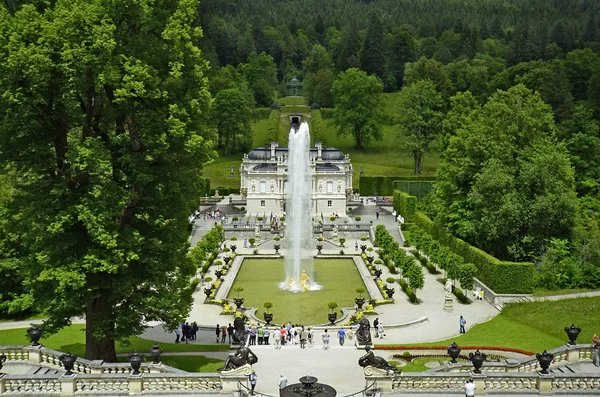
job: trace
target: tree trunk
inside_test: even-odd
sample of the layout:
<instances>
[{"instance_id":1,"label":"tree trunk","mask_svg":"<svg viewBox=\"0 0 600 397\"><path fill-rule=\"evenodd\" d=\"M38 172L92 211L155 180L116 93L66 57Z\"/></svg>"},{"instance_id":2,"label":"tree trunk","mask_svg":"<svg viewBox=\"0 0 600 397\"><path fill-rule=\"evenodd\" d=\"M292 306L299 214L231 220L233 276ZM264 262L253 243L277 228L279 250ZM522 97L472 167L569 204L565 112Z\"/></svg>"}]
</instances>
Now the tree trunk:
<instances>
[{"instance_id":1,"label":"tree trunk","mask_svg":"<svg viewBox=\"0 0 600 397\"><path fill-rule=\"evenodd\" d=\"M362 136L360 129L361 128L354 127L356 128L355 137L356 144L355 145L356 149L363 149Z\"/></svg>"},{"instance_id":2,"label":"tree trunk","mask_svg":"<svg viewBox=\"0 0 600 397\"><path fill-rule=\"evenodd\" d=\"M91 360L103 360L107 362L117 362L114 336L113 338L114 325L112 324L108 327L102 330L98 330L100 322L98 317L111 310L108 306L108 301L107 297L109 290L100 290L96 299L86 307L86 341L85 358ZM98 338L97 331L102 333L102 337Z\"/></svg>"},{"instance_id":3,"label":"tree trunk","mask_svg":"<svg viewBox=\"0 0 600 397\"><path fill-rule=\"evenodd\" d=\"M419 149L413 149L414 169L414 174L416 175L421 173L420 166L421 168L421 160L422 158L421 153Z\"/></svg>"}]
</instances>

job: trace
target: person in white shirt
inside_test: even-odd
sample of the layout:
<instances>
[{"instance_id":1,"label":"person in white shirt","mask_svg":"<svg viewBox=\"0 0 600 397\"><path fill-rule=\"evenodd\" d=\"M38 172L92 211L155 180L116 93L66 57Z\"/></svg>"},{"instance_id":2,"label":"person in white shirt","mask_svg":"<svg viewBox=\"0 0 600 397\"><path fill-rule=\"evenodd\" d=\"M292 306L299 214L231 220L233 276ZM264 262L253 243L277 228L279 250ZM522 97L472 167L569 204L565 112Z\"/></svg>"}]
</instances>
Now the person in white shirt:
<instances>
[{"instance_id":1,"label":"person in white shirt","mask_svg":"<svg viewBox=\"0 0 600 397\"><path fill-rule=\"evenodd\" d=\"M279 389L281 393L281 390L287 386L287 382L288 382L287 378L283 375L280 375L280 377L278 383Z\"/></svg>"},{"instance_id":2,"label":"person in white shirt","mask_svg":"<svg viewBox=\"0 0 600 397\"><path fill-rule=\"evenodd\" d=\"M377 328L378 338L383 339L383 338L385 335L385 334L382 322L379 322Z\"/></svg>"},{"instance_id":3,"label":"person in white shirt","mask_svg":"<svg viewBox=\"0 0 600 397\"><path fill-rule=\"evenodd\" d=\"M473 397L476 387L472 379L470 379L465 383L464 387L465 391L465 396L468 397Z\"/></svg>"},{"instance_id":4,"label":"person in white shirt","mask_svg":"<svg viewBox=\"0 0 600 397\"><path fill-rule=\"evenodd\" d=\"M327 329L325 329L323 334L322 335L323 346L323 350L328 350L330 349L329 344L330 335L327 331Z\"/></svg>"},{"instance_id":5,"label":"person in white shirt","mask_svg":"<svg viewBox=\"0 0 600 397\"><path fill-rule=\"evenodd\" d=\"M290 333L290 337L289 335L290 341L290 345L295 345L296 335L296 330L295 325L292 325L292 326L289 331Z\"/></svg>"}]
</instances>

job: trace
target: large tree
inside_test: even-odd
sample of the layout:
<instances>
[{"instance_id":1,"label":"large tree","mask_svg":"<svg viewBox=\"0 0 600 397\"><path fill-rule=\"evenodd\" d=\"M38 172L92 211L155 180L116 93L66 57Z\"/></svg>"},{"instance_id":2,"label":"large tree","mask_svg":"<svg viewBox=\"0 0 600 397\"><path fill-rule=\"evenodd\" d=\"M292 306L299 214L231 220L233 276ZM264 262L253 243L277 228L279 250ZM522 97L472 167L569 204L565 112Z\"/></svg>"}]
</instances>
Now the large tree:
<instances>
[{"instance_id":1,"label":"large tree","mask_svg":"<svg viewBox=\"0 0 600 397\"><path fill-rule=\"evenodd\" d=\"M361 61L362 69L369 74L374 74L378 77L383 80L386 69L386 46L384 31L381 21L377 12L371 12L369 23L367 30L361 55Z\"/></svg>"},{"instance_id":2,"label":"large tree","mask_svg":"<svg viewBox=\"0 0 600 397\"><path fill-rule=\"evenodd\" d=\"M443 101L434 84L429 80L420 80L412 84L404 86L398 98L397 107L398 132L401 137L400 141L403 149L412 155L414 162L414 174L420 174L423 157L428 150L430 145L437 137L441 129Z\"/></svg>"},{"instance_id":3,"label":"large tree","mask_svg":"<svg viewBox=\"0 0 600 397\"><path fill-rule=\"evenodd\" d=\"M246 151L251 144L252 140L250 123L251 111L247 98L241 90L237 88L230 88L220 91L216 96L211 107L211 119L216 127L219 138L219 142L222 142L223 155L227 155L229 152L234 153L238 147Z\"/></svg>"},{"instance_id":4,"label":"large tree","mask_svg":"<svg viewBox=\"0 0 600 397\"><path fill-rule=\"evenodd\" d=\"M0 166L14 169L19 176L15 185L14 198L7 206L8 226L25 248L17 254L26 285L49 317L44 326L49 333L69 324L73 317L86 316L86 359L116 360L115 342L142 332L148 321L161 321L172 327L186 316L191 304L190 278L195 271L187 255L187 217L195 205L202 165L212 155L211 142L204 131L209 100L205 74L208 66L196 45L203 32L194 26L198 5L196 0L161 1L95 0L70 0L19 6L12 14L0 6L0 108L3 114L0 129Z\"/></svg>"},{"instance_id":5,"label":"large tree","mask_svg":"<svg viewBox=\"0 0 600 397\"><path fill-rule=\"evenodd\" d=\"M372 139L380 139L382 132L382 124L384 115L382 94L383 84L375 75L368 76L365 72L352 68L339 74L333 84L334 106L333 116L336 123L338 136L350 134L355 138L355 148L361 149Z\"/></svg>"}]
</instances>

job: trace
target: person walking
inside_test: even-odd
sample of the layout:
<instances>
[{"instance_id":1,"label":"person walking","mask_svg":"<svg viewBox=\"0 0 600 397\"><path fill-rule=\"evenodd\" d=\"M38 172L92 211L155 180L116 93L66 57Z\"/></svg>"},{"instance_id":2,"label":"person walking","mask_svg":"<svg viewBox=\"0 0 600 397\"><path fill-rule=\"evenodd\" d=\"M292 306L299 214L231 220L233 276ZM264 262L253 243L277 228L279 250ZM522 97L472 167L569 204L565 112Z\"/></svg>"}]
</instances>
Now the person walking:
<instances>
[{"instance_id":1,"label":"person walking","mask_svg":"<svg viewBox=\"0 0 600 397\"><path fill-rule=\"evenodd\" d=\"M476 394L474 394L476 387L472 379L470 379L464 384L465 396L468 397L472 397Z\"/></svg>"},{"instance_id":2,"label":"person walking","mask_svg":"<svg viewBox=\"0 0 600 397\"><path fill-rule=\"evenodd\" d=\"M176 334L176 339L175 343L180 343L180 341L182 330L181 325L178 325L176 328L175 332Z\"/></svg>"},{"instance_id":3,"label":"person walking","mask_svg":"<svg viewBox=\"0 0 600 397\"><path fill-rule=\"evenodd\" d=\"M343 328L341 326L340 329L338 331L338 337L340 346L343 346L345 341L346 334Z\"/></svg>"},{"instance_id":4,"label":"person walking","mask_svg":"<svg viewBox=\"0 0 600 397\"><path fill-rule=\"evenodd\" d=\"M256 345L256 342L257 330L256 326L252 326L250 329L250 338L249 345Z\"/></svg>"},{"instance_id":5,"label":"person walking","mask_svg":"<svg viewBox=\"0 0 600 397\"><path fill-rule=\"evenodd\" d=\"M385 335L384 327L382 322L378 322L378 326L377 330L378 336L379 339L383 339Z\"/></svg>"},{"instance_id":6,"label":"person walking","mask_svg":"<svg viewBox=\"0 0 600 397\"><path fill-rule=\"evenodd\" d=\"M303 325L300 332L300 347L303 349L305 349L308 336L308 332L305 329Z\"/></svg>"},{"instance_id":7,"label":"person walking","mask_svg":"<svg viewBox=\"0 0 600 397\"><path fill-rule=\"evenodd\" d=\"M281 343L282 335L280 331L276 329L273 333L273 339L274 341L275 349L281 349Z\"/></svg>"},{"instance_id":8,"label":"person walking","mask_svg":"<svg viewBox=\"0 0 600 397\"><path fill-rule=\"evenodd\" d=\"M197 332L199 329L198 325L196 321L194 321L191 325L191 340L196 340L197 338Z\"/></svg>"},{"instance_id":9,"label":"person walking","mask_svg":"<svg viewBox=\"0 0 600 397\"><path fill-rule=\"evenodd\" d=\"M322 335L323 346L323 350L328 350L330 349L329 345L330 335L327 330L328 329L325 329L323 334Z\"/></svg>"},{"instance_id":10,"label":"person walking","mask_svg":"<svg viewBox=\"0 0 600 397\"><path fill-rule=\"evenodd\" d=\"M215 329L216 335L216 343L219 343L219 337L221 333L220 325L218 323L216 326L216 331Z\"/></svg>"},{"instance_id":11,"label":"person walking","mask_svg":"<svg viewBox=\"0 0 600 397\"><path fill-rule=\"evenodd\" d=\"M355 251L358 251L359 245L357 239L355 242Z\"/></svg>"},{"instance_id":12,"label":"person walking","mask_svg":"<svg viewBox=\"0 0 600 397\"><path fill-rule=\"evenodd\" d=\"M296 343L296 334L297 336L296 326L294 325L292 325L288 332L289 332L289 339L290 345L295 345Z\"/></svg>"},{"instance_id":13,"label":"person walking","mask_svg":"<svg viewBox=\"0 0 600 397\"><path fill-rule=\"evenodd\" d=\"M221 342L223 345L226 341L227 333L227 328L224 324L221 328Z\"/></svg>"},{"instance_id":14,"label":"person walking","mask_svg":"<svg viewBox=\"0 0 600 397\"><path fill-rule=\"evenodd\" d=\"M288 382L287 378L283 375L281 374L279 379L278 381L278 385L280 393L281 395L281 390L286 387Z\"/></svg>"},{"instance_id":15,"label":"person walking","mask_svg":"<svg viewBox=\"0 0 600 397\"><path fill-rule=\"evenodd\" d=\"M251 395L254 395L254 392L257 381L257 376L254 370L253 370L251 374L249 376L249 380L251 387Z\"/></svg>"},{"instance_id":16,"label":"person walking","mask_svg":"<svg viewBox=\"0 0 600 397\"><path fill-rule=\"evenodd\" d=\"M245 238L243 242L244 248L248 248L247 247L248 240L246 239Z\"/></svg>"},{"instance_id":17,"label":"person walking","mask_svg":"<svg viewBox=\"0 0 600 397\"><path fill-rule=\"evenodd\" d=\"M314 335L314 331L311 326L308 329L307 336L309 344L309 347L313 347Z\"/></svg>"},{"instance_id":18,"label":"person walking","mask_svg":"<svg viewBox=\"0 0 600 397\"><path fill-rule=\"evenodd\" d=\"M461 314L459 322L459 331L461 334L465 334L466 333L465 329L466 321Z\"/></svg>"},{"instance_id":19,"label":"person walking","mask_svg":"<svg viewBox=\"0 0 600 397\"><path fill-rule=\"evenodd\" d=\"M600 337L596 334L594 334L592 338L593 343L594 341L593 352L593 360L594 364L596 367L600 367Z\"/></svg>"},{"instance_id":20,"label":"person walking","mask_svg":"<svg viewBox=\"0 0 600 397\"><path fill-rule=\"evenodd\" d=\"M373 327L375 331L375 338L377 338L379 337L378 330L379 319L377 317L373 322Z\"/></svg>"},{"instance_id":21,"label":"person walking","mask_svg":"<svg viewBox=\"0 0 600 397\"><path fill-rule=\"evenodd\" d=\"M232 342L232 338L234 330L234 328L230 322L227 329L229 344L233 343Z\"/></svg>"},{"instance_id":22,"label":"person walking","mask_svg":"<svg viewBox=\"0 0 600 397\"><path fill-rule=\"evenodd\" d=\"M281 336L281 343L282 347L284 344L285 346L286 340L288 333L285 327L282 326L279 332L280 332Z\"/></svg>"}]
</instances>

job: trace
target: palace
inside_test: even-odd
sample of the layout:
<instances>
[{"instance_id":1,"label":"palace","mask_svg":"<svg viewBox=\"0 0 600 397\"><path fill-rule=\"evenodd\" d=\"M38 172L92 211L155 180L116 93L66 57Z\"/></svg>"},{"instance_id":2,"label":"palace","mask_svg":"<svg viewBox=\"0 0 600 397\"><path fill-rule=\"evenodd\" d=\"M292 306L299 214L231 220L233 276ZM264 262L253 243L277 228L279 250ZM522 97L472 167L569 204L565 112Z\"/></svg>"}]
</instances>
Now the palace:
<instances>
[{"instance_id":1,"label":"palace","mask_svg":"<svg viewBox=\"0 0 600 397\"><path fill-rule=\"evenodd\" d=\"M246 200L247 206L247 214L252 215L274 215L281 216L285 213L288 167L294 164L288 164L288 147L280 147L275 142L268 146L259 147L244 155L240 170L242 198ZM353 170L349 156L335 148L323 147L321 142L316 142L315 146L310 148L309 154L312 179L311 184L311 213L315 216L331 216L332 212L341 216L346 216L346 201L352 192L352 180Z\"/></svg>"}]
</instances>

